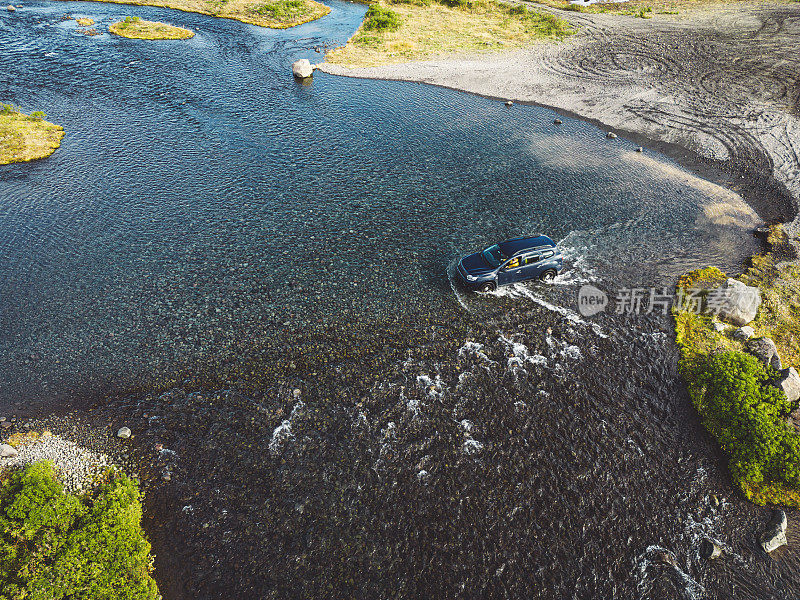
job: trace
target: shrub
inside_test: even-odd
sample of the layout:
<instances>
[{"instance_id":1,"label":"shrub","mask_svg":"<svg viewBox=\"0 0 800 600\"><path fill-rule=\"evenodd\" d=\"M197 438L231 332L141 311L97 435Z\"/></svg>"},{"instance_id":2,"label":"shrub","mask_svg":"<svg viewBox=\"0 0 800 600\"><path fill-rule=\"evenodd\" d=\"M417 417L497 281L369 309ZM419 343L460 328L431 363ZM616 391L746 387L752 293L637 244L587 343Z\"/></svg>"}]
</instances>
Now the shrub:
<instances>
[{"instance_id":1,"label":"shrub","mask_svg":"<svg viewBox=\"0 0 800 600\"><path fill-rule=\"evenodd\" d=\"M399 15L390 9L375 5L369 7L366 13L364 22L362 26L364 30L373 31L394 31L400 28L401 22Z\"/></svg>"},{"instance_id":2,"label":"shrub","mask_svg":"<svg viewBox=\"0 0 800 600\"><path fill-rule=\"evenodd\" d=\"M152 563L149 545L140 526L141 508L138 489L135 483L123 474L111 470L93 493L82 497L65 494L55 475L53 463L39 462L9 476L0 489L0 600L155 600L160 598L155 582L151 577Z\"/></svg>"},{"instance_id":3,"label":"shrub","mask_svg":"<svg viewBox=\"0 0 800 600\"><path fill-rule=\"evenodd\" d=\"M29 118L32 120L36 121L40 121L42 120L47 116L44 112L40 111L35 111L30 114Z\"/></svg>"},{"instance_id":4,"label":"shrub","mask_svg":"<svg viewBox=\"0 0 800 600\"><path fill-rule=\"evenodd\" d=\"M743 489L747 483L760 483L766 481L781 481L794 485L800 484L800 437L786 422L785 418L790 409L790 403L782 392L770 385L769 380L776 374L752 356L738 351L729 351L706 357L706 361L695 362L687 376L690 393L704 425L729 455L731 473Z\"/></svg>"},{"instance_id":5,"label":"shrub","mask_svg":"<svg viewBox=\"0 0 800 600\"><path fill-rule=\"evenodd\" d=\"M13 114L19 112L17 108L12 104L0 103L0 115L8 115Z\"/></svg>"}]
</instances>

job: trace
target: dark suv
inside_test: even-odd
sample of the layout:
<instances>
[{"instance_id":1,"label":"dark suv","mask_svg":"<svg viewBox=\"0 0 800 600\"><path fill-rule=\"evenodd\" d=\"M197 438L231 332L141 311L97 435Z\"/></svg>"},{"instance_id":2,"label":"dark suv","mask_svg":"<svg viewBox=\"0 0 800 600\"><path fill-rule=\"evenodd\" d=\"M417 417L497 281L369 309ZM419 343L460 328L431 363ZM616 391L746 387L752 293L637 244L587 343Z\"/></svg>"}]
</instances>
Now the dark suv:
<instances>
[{"instance_id":1,"label":"dark suv","mask_svg":"<svg viewBox=\"0 0 800 600\"><path fill-rule=\"evenodd\" d=\"M499 286L535 279L547 282L551 282L562 269L563 258L554 241L544 234L531 237L518 237L495 244L481 251L462 258L458 265L458 274L469 289L484 292L492 291Z\"/></svg>"}]
</instances>

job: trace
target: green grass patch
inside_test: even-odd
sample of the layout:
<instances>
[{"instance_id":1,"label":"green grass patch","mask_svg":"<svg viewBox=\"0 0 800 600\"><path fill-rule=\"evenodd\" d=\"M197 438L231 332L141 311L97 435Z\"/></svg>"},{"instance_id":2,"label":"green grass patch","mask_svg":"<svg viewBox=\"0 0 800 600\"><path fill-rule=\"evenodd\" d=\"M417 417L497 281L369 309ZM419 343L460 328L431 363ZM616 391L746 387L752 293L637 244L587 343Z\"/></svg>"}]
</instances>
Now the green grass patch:
<instances>
[{"instance_id":1,"label":"green grass patch","mask_svg":"<svg viewBox=\"0 0 800 600\"><path fill-rule=\"evenodd\" d=\"M40 111L35 111L28 115L24 114L19 107L10 104L0 103L0 165L29 161L49 156L59 147L64 134L63 127L45 121L46 114Z\"/></svg>"},{"instance_id":2,"label":"green grass patch","mask_svg":"<svg viewBox=\"0 0 800 600\"><path fill-rule=\"evenodd\" d=\"M123 474L111 470L93 492L80 497L65 493L55 474L52 463L40 462L5 477L0 490L0 600L155 600L160 598L156 584L151 576L152 566L151 548L140 526L141 508L138 488L132 480Z\"/></svg>"},{"instance_id":3,"label":"green grass patch","mask_svg":"<svg viewBox=\"0 0 800 600\"><path fill-rule=\"evenodd\" d=\"M327 54L326 61L353 67L367 66L427 59L460 52L476 52L520 48L542 39L559 40L574 33L575 29L565 20L546 12L540 12L526 5L513 5L495 0L382 0L371 5L360 28L344 47L337 48Z\"/></svg>"},{"instance_id":4,"label":"green grass patch","mask_svg":"<svg viewBox=\"0 0 800 600\"><path fill-rule=\"evenodd\" d=\"M283 21L287 22L299 19L311 13L313 9L303 0L276 0L278 1L262 4L254 9L258 14L266 16L279 21Z\"/></svg>"},{"instance_id":5,"label":"green grass patch","mask_svg":"<svg viewBox=\"0 0 800 600\"><path fill-rule=\"evenodd\" d=\"M120 21L109 26L109 31L114 34L133 39L148 40L179 40L188 39L196 35L190 30L163 23L142 20L138 17L128 17Z\"/></svg>"}]
</instances>

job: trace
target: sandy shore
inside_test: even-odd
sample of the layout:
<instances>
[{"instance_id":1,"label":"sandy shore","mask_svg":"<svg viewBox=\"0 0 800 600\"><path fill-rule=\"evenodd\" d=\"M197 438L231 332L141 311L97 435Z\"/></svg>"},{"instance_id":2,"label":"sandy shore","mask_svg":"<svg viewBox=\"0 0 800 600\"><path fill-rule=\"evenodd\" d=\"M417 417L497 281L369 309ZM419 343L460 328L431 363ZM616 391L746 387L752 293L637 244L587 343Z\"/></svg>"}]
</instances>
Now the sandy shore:
<instances>
[{"instance_id":1,"label":"sandy shore","mask_svg":"<svg viewBox=\"0 0 800 600\"><path fill-rule=\"evenodd\" d=\"M337 75L422 82L499 98L544 105L597 122L626 136L656 142L656 146L699 166L723 170L763 220L770 222L794 220L793 230L800 233L800 221L796 217L800 188L800 48L800 4L739 3L712 6L646 19L623 16L552 11L580 26L580 32L565 43L541 43L530 48L497 55L486 55L354 69L328 64L321 65L324 71Z\"/></svg>"}]
</instances>

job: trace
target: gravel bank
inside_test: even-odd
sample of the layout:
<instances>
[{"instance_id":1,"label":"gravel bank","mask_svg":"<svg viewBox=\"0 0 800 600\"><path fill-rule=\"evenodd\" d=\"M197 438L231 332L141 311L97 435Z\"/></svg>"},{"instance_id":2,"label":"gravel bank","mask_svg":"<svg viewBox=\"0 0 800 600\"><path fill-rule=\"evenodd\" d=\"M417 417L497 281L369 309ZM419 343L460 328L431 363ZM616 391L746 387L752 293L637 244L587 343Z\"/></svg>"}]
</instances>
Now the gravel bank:
<instances>
[{"instance_id":1,"label":"gravel bank","mask_svg":"<svg viewBox=\"0 0 800 600\"><path fill-rule=\"evenodd\" d=\"M25 442L17 447L18 453L17 457L0 458L0 472L11 469L23 468L31 464L44 460L51 461L55 464L60 479L64 485L65 491L72 493L80 493L89 489L93 481L111 462L106 455L88 450L79 446L75 443L59 436L45 434L34 441Z\"/></svg>"}]
</instances>

